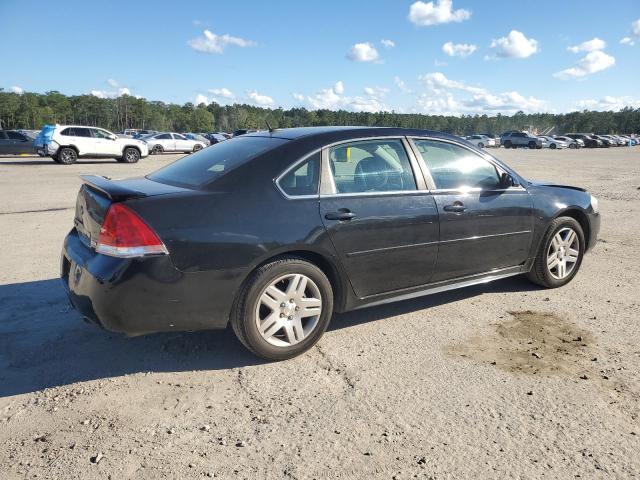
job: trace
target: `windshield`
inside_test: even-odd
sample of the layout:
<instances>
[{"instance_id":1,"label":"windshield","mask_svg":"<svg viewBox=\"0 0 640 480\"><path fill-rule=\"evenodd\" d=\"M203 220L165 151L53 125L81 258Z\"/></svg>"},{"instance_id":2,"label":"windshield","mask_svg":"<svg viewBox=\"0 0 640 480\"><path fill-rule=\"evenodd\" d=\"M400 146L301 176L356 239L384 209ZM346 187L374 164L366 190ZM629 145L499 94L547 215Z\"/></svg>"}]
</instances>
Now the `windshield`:
<instances>
[{"instance_id":1,"label":"windshield","mask_svg":"<svg viewBox=\"0 0 640 480\"><path fill-rule=\"evenodd\" d=\"M260 137L240 137L219 143L187 156L151 174L147 178L160 182L179 186L196 187L206 184L224 175L234 168L267 151L277 147L288 141L280 138Z\"/></svg>"}]
</instances>

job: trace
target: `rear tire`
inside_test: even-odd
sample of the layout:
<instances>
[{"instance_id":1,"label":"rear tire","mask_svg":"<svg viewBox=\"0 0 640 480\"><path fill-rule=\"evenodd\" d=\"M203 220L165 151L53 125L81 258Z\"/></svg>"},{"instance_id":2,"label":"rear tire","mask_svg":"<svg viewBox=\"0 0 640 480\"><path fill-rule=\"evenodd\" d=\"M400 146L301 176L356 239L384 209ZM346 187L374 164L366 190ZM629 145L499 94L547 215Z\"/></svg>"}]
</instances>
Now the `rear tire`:
<instances>
[{"instance_id":1,"label":"rear tire","mask_svg":"<svg viewBox=\"0 0 640 480\"><path fill-rule=\"evenodd\" d=\"M154 155L161 154L165 151L161 145L154 145L151 150L150 153Z\"/></svg>"},{"instance_id":2,"label":"rear tire","mask_svg":"<svg viewBox=\"0 0 640 480\"><path fill-rule=\"evenodd\" d=\"M331 285L325 274L316 266L301 258L288 256L270 262L257 269L245 283L238 295L231 316L230 323L238 339L254 354L268 360L285 360L298 355L309 349L318 342L329 324L333 311L333 294Z\"/></svg>"},{"instance_id":3,"label":"rear tire","mask_svg":"<svg viewBox=\"0 0 640 480\"><path fill-rule=\"evenodd\" d=\"M552 149L556 149L557 147L558 146L554 143L552 143L549 148Z\"/></svg>"},{"instance_id":4,"label":"rear tire","mask_svg":"<svg viewBox=\"0 0 640 480\"><path fill-rule=\"evenodd\" d=\"M507 149L511 148L512 146L512 142L508 140L504 144L504 148Z\"/></svg>"},{"instance_id":5,"label":"rear tire","mask_svg":"<svg viewBox=\"0 0 640 480\"><path fill-rule=\"evenodd\" d=\"M525 275L530 281L546 288L555 288L563 286L570 282L577 273L581 265L585 249L585 241L583 229L576 220L570 217L559 217L551 222L544 236L530 272ZM561 241L556 242L573 231L575 235L574 239L566 245ZM560 265L564 262L564 271L562 271Z\"/></svg>"},{"instance_id":6,"label":"rear tire","mask_svg":"<svg viewBox=\"0 0 640 480\"><path fill-rule=\"evenodd\" d=\"M57 161L62 164L69 165L74 163L78 160L78 155L76 151L72 148L68 147L62 147L57 153Z\"/></svg>"},{"instance_id":7,"label":"rear tire","mask_svg":"<svg viewBox=\"0 0 640 480\"><path fill-rule=\"evenodd\" d=\"M132 147L129 147L124 149L122 157L117 161L124 163L137 163L140 158L140 153L137 149Z\"/></svg>"},{"instance_id":8,"label":"rear tire","mask_svg":"<svg viewBox=\"0 0 640 480\"><path fill-rule=\"evenodd\" d=\"M483 143L479 143L478 146L478 147L482 149L483 148L485 147Z\"/></svg>"}]
</instances>

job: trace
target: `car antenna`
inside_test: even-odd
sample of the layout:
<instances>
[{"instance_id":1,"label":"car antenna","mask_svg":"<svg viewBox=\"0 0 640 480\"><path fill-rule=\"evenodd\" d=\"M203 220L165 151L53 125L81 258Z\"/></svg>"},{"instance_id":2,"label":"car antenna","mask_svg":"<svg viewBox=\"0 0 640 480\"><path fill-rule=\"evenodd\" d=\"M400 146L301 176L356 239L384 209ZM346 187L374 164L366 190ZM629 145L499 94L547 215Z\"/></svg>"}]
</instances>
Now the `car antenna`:
<instances>
[{"instance_id":1,"label":"car antenna","mask_svg":"<svg viewBox=\"0 0 640 480\"><path fill-rule=\"evenodd\" d=\"M267 124L268 130L271 134L272 133L276 130L270 126L272 125L270 125L268 120L265 120L266 126Z\"/></svg>"}]
</instances>

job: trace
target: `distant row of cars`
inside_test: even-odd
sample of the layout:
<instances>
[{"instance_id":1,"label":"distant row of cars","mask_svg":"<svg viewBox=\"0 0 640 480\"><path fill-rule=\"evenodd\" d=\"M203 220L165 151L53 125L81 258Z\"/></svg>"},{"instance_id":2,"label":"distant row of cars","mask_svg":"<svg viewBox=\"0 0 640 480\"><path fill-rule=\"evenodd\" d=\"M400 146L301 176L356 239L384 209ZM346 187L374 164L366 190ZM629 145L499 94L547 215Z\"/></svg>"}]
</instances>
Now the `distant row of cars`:
<instances>
[{"instance_id":1,"label":"distant row of cars","mask_svg":"<svg viewBox=\"0 0 640 480\"><path fill-rule=\"evenodd\" d=\"M570 133L563 135L557 135L553 136L545 135L535 135L528 132L518 131L508 131L498 137L490 134L478 134L462 137L469 142L480 148L503 147L508 149L521 147L533 149L540 149L544 148L557 149L570 148L568 149L587 148L604 148L620 146L632 146L639 144L638 138L628 135L601 135L581 133Z\"/></svg>"}]
</instances>

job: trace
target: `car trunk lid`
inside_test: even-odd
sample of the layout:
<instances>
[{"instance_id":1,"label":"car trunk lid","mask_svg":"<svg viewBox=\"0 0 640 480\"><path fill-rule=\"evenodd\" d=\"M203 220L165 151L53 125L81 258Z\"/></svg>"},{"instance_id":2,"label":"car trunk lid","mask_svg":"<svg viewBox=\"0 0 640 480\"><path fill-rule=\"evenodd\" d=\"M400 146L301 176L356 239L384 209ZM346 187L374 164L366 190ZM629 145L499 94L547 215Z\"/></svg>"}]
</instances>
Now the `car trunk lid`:
<instances>
[{"instance_id":1,"label":"car trunk lid","mask_svg":"<svg viewBox=\"0 0 640 480\"><path fill-rule=\"evenodd\" d=\"M112 203L121 202L155 196L188 192L188 189L159 183L145 178L137 178L119 181L95 175L81 175L83 183L79 191L76 202L74 225L83 243L92 248L96 246L105 217L109 208Z\"/></svg>"}]
</instances>

